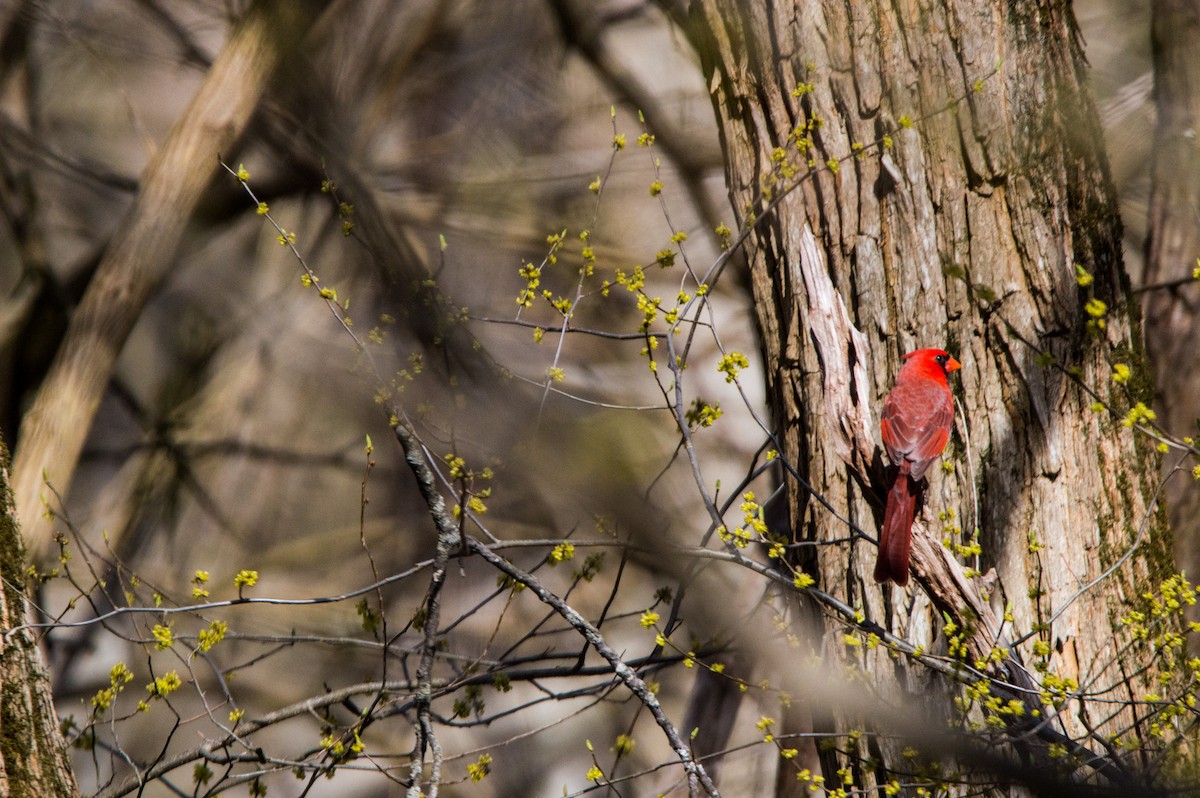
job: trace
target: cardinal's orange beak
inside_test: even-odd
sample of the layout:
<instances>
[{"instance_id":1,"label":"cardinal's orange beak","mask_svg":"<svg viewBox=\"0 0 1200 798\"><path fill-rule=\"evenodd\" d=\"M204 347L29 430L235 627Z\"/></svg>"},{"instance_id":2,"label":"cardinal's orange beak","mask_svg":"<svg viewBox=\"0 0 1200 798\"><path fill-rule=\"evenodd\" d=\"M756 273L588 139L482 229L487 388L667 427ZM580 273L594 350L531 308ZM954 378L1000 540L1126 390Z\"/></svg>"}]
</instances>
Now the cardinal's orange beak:
<instances>
[{"instance_id":1,"label":"cardinal's orange beak","mask_svg":"<svg viewBox=\"0 0 1200 798\"><path fill-rule=\"evenodd\" d=\"M945 365L945 371L948 373L961 369L961 363L954 358L950 357Z\"/></svg>"}]
</instances>

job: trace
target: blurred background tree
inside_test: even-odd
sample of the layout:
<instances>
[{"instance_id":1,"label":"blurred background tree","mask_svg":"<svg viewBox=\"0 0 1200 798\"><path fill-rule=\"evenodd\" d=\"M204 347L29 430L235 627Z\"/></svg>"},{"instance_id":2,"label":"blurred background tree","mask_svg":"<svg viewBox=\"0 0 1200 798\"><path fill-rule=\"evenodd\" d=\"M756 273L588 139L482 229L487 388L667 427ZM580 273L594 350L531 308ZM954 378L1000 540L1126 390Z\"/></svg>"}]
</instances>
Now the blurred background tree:
<instances>
[{"instance_id":1,"label":"blurred background tree","mask_svg":"<svg viewBox=\"0 0 1200 798\"><path fill-rule=\"evenodd\" d=\"M1058 3L1014 5L1053 31L1014 57L977 56L957 88L911 75L888 85L889 111L835 101L845 66L803 37L887 38L877 9L829 30L841 12L803 8L796 52L762 37L752 3L722 5L559 0L287 3L11 0L0 7L0 203L3 207L2 428L14 448L18 510L42 577L30 579L59 707L84 792L170 794L239 789L291 794L413 794L413 776L483 795L567 794L601 787L646 794L718 784L726 795L786 794L817 776L861 787L939 778L932 760L1007 778L1006 739L925 738L927 759L912 758L903 692L943 696L928 712L965 733L989 717L978 692L955 714L955 639L988 651L967 610L987 610L975 583L932 553L918 554L919 586L888 593L857 576L873 552L871 452L851 425L858 477L844 465L816 410L829 378L854 365L846 396L883 396L904 346L947 342L970 354L963 435L991 408L1021 405L1022 380L1108 389L1111 360L1093 338L1049 339L1059 372L1033 348L971 336L1004 318L1032 324L1035 289L992 280L944 227L909 268L932 270L926 296L863 292L898 240L856 238L835 224L851 196L901 202L918 149L962 159L947 131L1023 142L1004 116L939 110L954 96L1006 97L1038 63L1073 74L1080 64L1070 9ZM1146 628L1155 643L1087 654L1049 621L1101 567L1097 558L1080 582L1038 556L1002 494L1008 460L987 442L962 440L930 511L957 506L970 566L995 567L1018 616L1005 637L1051 674L1085 686L1039 684L1067 718L1016 730L1044 741L1039 753L1097 757L1070 778L1109 786L1180 750L1150 740L1155 723L1186 739L1195 725L1153 697L1134 680L1089 684L1078 673L1127 666L1149 681L1167 671L1160 635L1182 628L1173 614ZM1170 94L1152 95L1149 8L1091 0L1077 4L1120 197L1132 286L1190 276L1194 255L1137 257L1150 233L1149 130ZM1150 452L1117 423L1092 431L1121 453L1091 487L1118 493L1110 561L1133 545L1132 567L1088 590L1114 641L1139 632L1118 623L1167 570ZM780 264L796 262L800 238L774 236L803 199L803 208L839 208L815 226L817 250L870 346L855 363L818 358L801 317L770 323ZM1137 315L1129 323L1098 131L1083 122L1069 150L1087 163L1097 212L1071 230L1101 255L1081 264L1113 311L1107 339L1138 349ZM938 655L892 672L881 648L859 663L896 717L824 677L793 646L854 665L841 634L863 645ZM803 108L856 133L844 141L873 145L860 162L822 132L817 166L771 160ZM570 604L661 698L669 725L568 616L516 586L530 570L537 584ZM1152 362L1165 408L1196 370L1179 354ZM1155 28L1161 57L1191 41L1164 1ZM1057 272L1057 313L1084 323L1083 301ZM801 188L758 228L746 209L798 183ZM405 457L460 511L433 512ZM949 187L1005 172L991 160L986 171L945 174ZM773 70L783 64L774 95L743 92ZM1086 87L1072 85L1058 97L1090 113ZM803 572L822 590L797 603L792 585ZM1180 409L1164 428L1183 437L1196 412ZM1034 562L1048 598L1025 597ZM817 475L823 505L791 477ZM1139 295L1187 300L1185 284ZM763 127L758 115L776 107L794 111ZM972 528L983 529L981 561L971 558ZM854 61L858 80L889 73ZM1195 208L1160 200L1186 223ZM1017 681L1010 699L1039 706ZM992 587L997 622L1011 610ZM690 745L672 752L666 725ZM1137 547L1149 518L1155 547ZM786 98L811 81L813 97ZM1066 544L1040 539L1057 558Z\"/></svg>"}]
</instances>

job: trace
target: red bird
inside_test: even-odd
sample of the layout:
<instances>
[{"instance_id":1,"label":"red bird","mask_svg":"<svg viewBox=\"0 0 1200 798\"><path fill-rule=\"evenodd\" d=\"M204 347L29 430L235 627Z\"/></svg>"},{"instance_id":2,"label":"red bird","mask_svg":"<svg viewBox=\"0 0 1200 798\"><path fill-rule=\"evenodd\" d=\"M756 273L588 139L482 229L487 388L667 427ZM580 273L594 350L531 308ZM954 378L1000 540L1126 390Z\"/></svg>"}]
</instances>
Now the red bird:
<instances>
[{"instance_id":1,"label":"red bird","mask_svg":"<svg viewBox=\"0 0 1200 798\"><path fill-rule=\"evenodd\" d=\"M953 401L947 378L949 373L959 369L962 365L946 352L939 349L920 349L903 355L904 363L884 404L881 422L882 439L890 460L899 470L887 500L874 575L876 582L893 581L902 587L908 583L912 525L915 511L917 486L929 467L945 451L953 421Z\"/></svg>"}]
</instances>

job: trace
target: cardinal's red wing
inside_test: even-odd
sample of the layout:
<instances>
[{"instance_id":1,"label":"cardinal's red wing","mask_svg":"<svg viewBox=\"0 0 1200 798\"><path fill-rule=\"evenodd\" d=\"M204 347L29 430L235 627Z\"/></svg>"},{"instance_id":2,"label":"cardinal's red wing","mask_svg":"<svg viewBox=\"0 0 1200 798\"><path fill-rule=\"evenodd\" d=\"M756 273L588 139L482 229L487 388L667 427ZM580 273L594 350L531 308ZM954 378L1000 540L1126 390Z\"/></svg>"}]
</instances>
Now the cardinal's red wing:
<instances>
[{"instance_id":1,"label":"cardinal's red wing","mask_svg":"<svg viewBox=\"0 0 1200 798\"><path fill-rule=\"evenodd\" d=\"M918 448L909 456L912 461L910 473L913 479L920 480L932 463L938 459L944 450L949 438L949 425L952 419L952 411L944 414L944 426L930 429L918 444Z\"/></svg>"},{"instance_id":2,"label":"cardinal's red wing","mask_svg":"<svg viewBox=\"0 0 1200 798\"><path fill-rule=\"evenodd\" d=\"M929 387L916 383L896 387L888 397L882 413L881 430L884 444L893 463L901 466L906 460L911 464L909 471L914 479L920 480L930 465L944 451L953 419L953 405L948 390L935 384Z\"/></svg>"}]
</instances>

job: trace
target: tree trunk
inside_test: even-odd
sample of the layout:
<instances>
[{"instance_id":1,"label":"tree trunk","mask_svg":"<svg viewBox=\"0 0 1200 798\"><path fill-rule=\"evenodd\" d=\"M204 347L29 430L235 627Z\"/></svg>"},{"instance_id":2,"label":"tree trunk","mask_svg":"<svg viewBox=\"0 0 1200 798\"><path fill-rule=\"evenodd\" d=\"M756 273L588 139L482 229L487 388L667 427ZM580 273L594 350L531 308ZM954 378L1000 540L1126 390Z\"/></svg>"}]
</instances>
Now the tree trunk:
<instances>
[{"instance_id":1,"label":"tree trunk","mask_svg":"<svg viewBox=\"0 0 1200 798\"><path fill-rule=\"evenodd\" d=\"M812 573L820 587L882 627L930 651L947 651L1018 686L1077 684L1107 704L1081 703L1069 688L1056 718L1032 734L1097 746L1088 729L1135 746L1148 742L1139 700L1169 666L1120 624L1139 597L1172 571L1170 537L1157 496L1155 443L1120 422L1138 402L1151 400L1152 383L1121 257L1120 227L1075 24L1067 2L949 0L936 4L802 0L781 3L699 0L689 21L719 120L733 205L754 234L749 238L751 276L781 454L836 511L835 515L793 479L789 481L795 538L820 542ZM958 411L945 469L933 469L914 531L913 582L905 589L873 583L874 544L853 531L876 535L888 478L880 456L876 414L906 351L927 346L947 347L964 365L954 382ZM916 693L929 717L955 716L949 697L959 689L911 659L896 660L883 647L846 647L840 622L826 621L824 651L862 669L885 706L906 707ZM900 753L910 741L867 737L824 758L827 779L846 766L856 786L866 788L912 769ZM996 582L956 565L947 547L974 543L976 529L982 555L970 568L996 571ZM1034 694L1015 691L1028 713L1053 714ZM870 719L841 714L836 731L871 728ZM1104 775L1118 779L1128 762L1114 752ZM952 637L965 636L967 652L947 647L946 620ZM1013 730L1013 716L995 718Z\"/></svg>"},{"instance_id":2,"label":"tree trunk","mask_svg":"<svg viewBox=\"0 0 1200 798\"><path fill-rule=\"evenodd\" d=\"M26 622L26 602L22 588L26 575L24 553L9 481L9 460L7 448L0 441L0 575L4 580L0 592L0 798L12 796L43 796L55 798L79 795L54 708L49 680L36 641L28 631L11 632Z\"/></svg>"},{"instance_id":3,"label":"tree trunk","mask_svg":"<svg viewBox=\"0 0 1200 798\"><path fill-rule=\"evenodd\" d=\"M1146 294L1147 344L1155 366L1164 426L1177 434L1196 436L1200 413L1200 370L1195 365L1200 338L1197 310L1200 305L1200 287L1191 277L1200 257L1200 64L1194 55L1200 39L1200 10L1192 0L1156 0L1153 7L1153 42L1157 127L1154 140L1145 284L1162 286ZM1172 524L1179 537L1179 557L1186 570L1193 573L1200 560L1200 495L1189 478L1174 478L1167 488Z\"/></svg>"}]
</instances>

